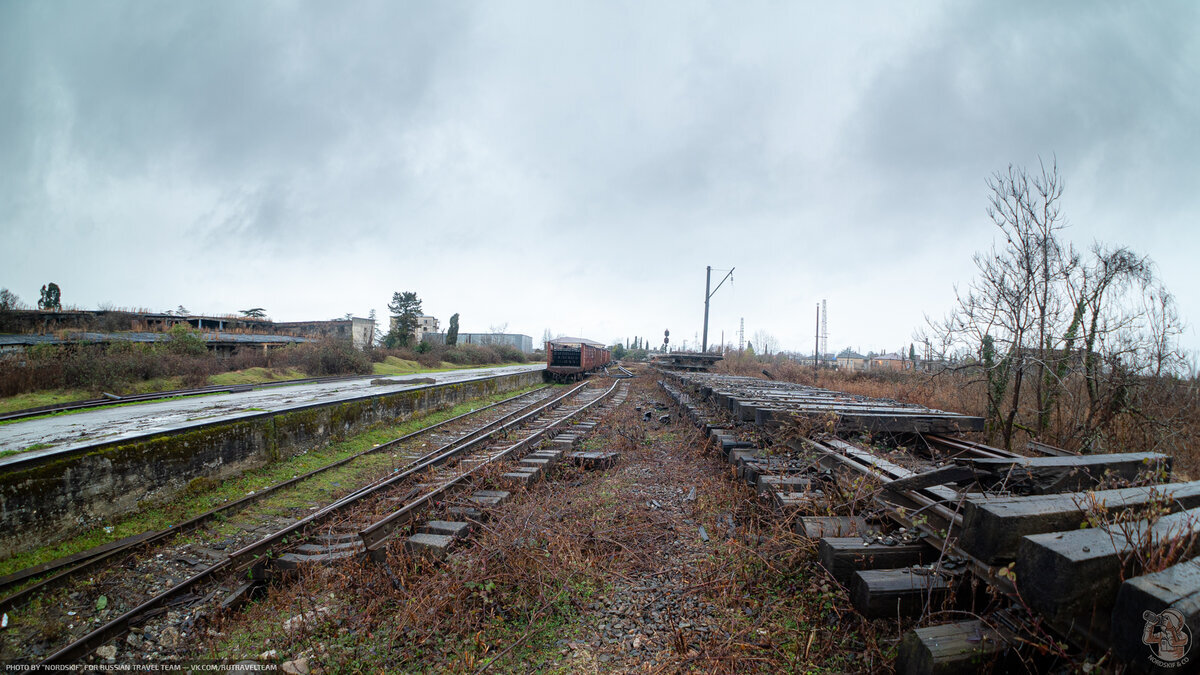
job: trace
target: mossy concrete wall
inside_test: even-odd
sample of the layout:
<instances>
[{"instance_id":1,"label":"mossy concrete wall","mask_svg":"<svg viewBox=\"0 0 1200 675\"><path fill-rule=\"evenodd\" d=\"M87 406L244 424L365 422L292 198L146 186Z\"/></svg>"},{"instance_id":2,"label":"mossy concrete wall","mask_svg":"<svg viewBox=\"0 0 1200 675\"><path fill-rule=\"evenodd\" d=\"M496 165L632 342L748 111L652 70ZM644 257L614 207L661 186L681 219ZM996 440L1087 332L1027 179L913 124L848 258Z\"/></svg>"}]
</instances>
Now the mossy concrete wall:
<instances>
[{"instance_id":1,"label":"mossy concrete wall","mask_svg":"<svg viewBox=\"0 0 1200 675\"><path fill-rule=\"evenodd\" d=\"M66 538L100 522L131 511L144 502L168 500L196 477L221 479L317 447L383 422L401 422L421 413L458 404L467 400L523 388L542 382L540 370L428 387L241 418L235 421L217 422L159 435L92 446L8 466L0 479L0 558Z\"/></svg>"}]
</instances>

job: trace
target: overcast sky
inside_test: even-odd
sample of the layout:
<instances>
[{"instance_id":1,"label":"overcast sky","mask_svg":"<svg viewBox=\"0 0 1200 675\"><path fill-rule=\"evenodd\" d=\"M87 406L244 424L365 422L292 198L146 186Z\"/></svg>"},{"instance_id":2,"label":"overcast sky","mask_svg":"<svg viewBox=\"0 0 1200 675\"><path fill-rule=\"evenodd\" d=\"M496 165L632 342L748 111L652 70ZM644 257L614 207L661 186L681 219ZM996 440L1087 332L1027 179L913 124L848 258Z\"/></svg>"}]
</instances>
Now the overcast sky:
<instances>
[{"instance_id":1,"label":"overcast sky","mask_svg":"<svg viewBox=\"0 0 1200 675\"><path fill-rule=\"evenodd\" d=\"M812 352L815 304L828 299L830 349L892 350L908 344L926 314L941 315L952 306L955 285L973 276L972 253L989 247L996 232L986 215L986 179L993 171L1055 157L1066 180L1064 208L1073 242L1125 244L1152 258L1188 322L1200 321L1200 232L1200 18L1197 3L947 3L287 2L0 2L0 283L33 305L42 283L57 281L66 304L225 313L262 305L275 320L323 319L385 310L394 290L413 290L442 322L459 311L464 333L502 325L540 340L544 330L611 341L636 335L692 342L702 326L705 265L737 271L713 299L709 340L735 341L740 316L748 336L765 329L786 348ZM1183 344L1200 349L1197 329L1190 325Z\"/></svg>"}]
</instances>

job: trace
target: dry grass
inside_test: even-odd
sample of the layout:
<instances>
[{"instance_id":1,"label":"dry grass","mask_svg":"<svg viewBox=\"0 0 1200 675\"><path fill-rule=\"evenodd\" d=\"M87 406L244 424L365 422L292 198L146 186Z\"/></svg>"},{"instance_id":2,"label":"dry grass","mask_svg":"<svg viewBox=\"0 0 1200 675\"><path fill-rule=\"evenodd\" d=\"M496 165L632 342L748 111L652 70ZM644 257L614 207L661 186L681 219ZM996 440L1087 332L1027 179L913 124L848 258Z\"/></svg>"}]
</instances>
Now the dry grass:
<instances>
[{"instance_id":1,"label":"dry grass","mask_svg":"<svg viewBox=\"0 0 1200 675\"><path fill-rule=\"evenodd\" d=\"M586 472L571 468L517 496L444 563L423 562L392 548L388 570L366 562L314 573L303 582L276 589L242 614L221 618L203 652L218 658L252 657L274 648L280 661L302 656L329 672L875 672L889 670L901 629L892 622L869 623L850 610L847 595L816 566L814 546L792 535L787 523L764 510L751 490L729 480L728 467L687 422L644 422L631 404L640 397L662 399L651 381L638 379L631 399L586 441L586 448L610 448L622 453L621 463L608 471ZM670 629L632 626L629 639L615 645L599 638L611 605L632 598L674 598L660 618ZM288 618L311 616L299 629L284 629ZM701 620L689 615L683 606L703 608ZM650 507L647 495L660 494L661 507ZM699 525L710 533L708 543L695 536ZM711 630L702 634L693 622L703 620ZM695 499L682 499L694 487Z\"/></svg>"}]
</instances>

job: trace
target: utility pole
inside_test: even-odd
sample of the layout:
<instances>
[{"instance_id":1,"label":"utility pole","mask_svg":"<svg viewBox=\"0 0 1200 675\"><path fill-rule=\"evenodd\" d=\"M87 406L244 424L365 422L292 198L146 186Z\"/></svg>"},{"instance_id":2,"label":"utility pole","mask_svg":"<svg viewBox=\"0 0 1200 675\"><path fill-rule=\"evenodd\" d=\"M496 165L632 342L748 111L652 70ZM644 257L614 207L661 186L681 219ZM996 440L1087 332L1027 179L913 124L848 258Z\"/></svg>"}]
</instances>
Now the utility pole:
<instances>
[{"instance_id":1,"label":"utility pole","mask_svg":"<svg viewBox=\"0 0 1200 675\"><path fill-rule=\"evenodd\" d=\"M710 299L726 280L731 278L734 268L731 268L725 278L718 284L717 288L710 291L712 266L706 266L706 286L704 306L703 338L701 352L707 352L707 338L709 318L709 309Z\"/></svg>"},{"instance_id":2,"label":"utility pole","mask_svg":"<svg viewBox=\"0 0 1200 675\"><path fill-rule=\"evenodd\" d=\"M818 303L816 307L816 321L815 334L814 357L814 379L817 375L818 363L818 356L820 348L820 341L821 309L821 305Z\"/></svg>"},{"instance_id":3,"label":"utility pole","mask_svg":"<svg viewBox=\"0 0 1200 675\"><path fill-rule=\"evenodd\" d=\"M822 368L825 364L825 358L828 353L827 340L828 342L827 305L825 299L822 299L820 309L820 329L819 352L819 360Z\"/></svg>"}]
</instances>

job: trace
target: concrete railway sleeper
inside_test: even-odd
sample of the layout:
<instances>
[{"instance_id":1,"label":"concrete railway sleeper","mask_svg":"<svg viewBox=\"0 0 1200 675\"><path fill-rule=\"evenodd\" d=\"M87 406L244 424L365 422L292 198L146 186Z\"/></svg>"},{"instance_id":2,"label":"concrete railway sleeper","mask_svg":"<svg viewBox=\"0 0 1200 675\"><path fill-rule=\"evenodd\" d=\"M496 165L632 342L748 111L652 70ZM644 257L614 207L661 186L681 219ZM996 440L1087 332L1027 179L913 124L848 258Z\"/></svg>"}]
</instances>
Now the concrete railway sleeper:
<instances>
[{"instance_id":1,"label":"concrete railway sleeper","mask_svg":"<svg viewBox=\"0 0 1200 675\"><path fill-rule=\"evenodd\" d=\"M304 482L332 469L348 465L369 455L387 452L400 459L400 466L359 489L356 493L405 469L420 465L432 458L484 436L513 419L524 416L555 393L552 387L541 387L536 389L443 421L355 454L291 479L275 484L159 532L148 533L108 550L93 551L66 558L71 567L5 598L5 609L17 616L14 610L39 597L41 612L65 614L69 608L80 618L78 622L52 616L42 619L41 626L60 626L54 633L68 632L71 624L82 623L90 618L91 608L71 600L67 595L74 589L77 594L88 595L92 579L100 578L103 584L126 588L135 595L124 600L105 592L105 605L128 607L139 604L138 592L143 598L155 596L156 586L139 591L146 581L123 585L120 578L150 575L155 582L161 577L177 580L180 574L206 562L221 562L227 550L233 550L297 519L269 513L253 515L241 530L212 548L173 543L177 536L192 532L188 539L195 539L230 526L230 519L274 495L283 495L303 487ZM5 632L4 659L9 659L21 640L15 625ZM50 565L34 567L34 574L43 574ZM20 652L27 658L44 656L35 651L31 653ZM111 582L100 576L106 573L118 578ZM37 640L30 640L35 650Z\"/></svg>"},{"instance_id":2,"label":"concrete railway sleeper","mask_svg":"<svg viewBox=\"0 0 1200 675\"><path fill-rule=\"evenodd\" d=\"M1200 482L1168 483L1171 459L1154 453L1075 456L1050 446L1030 445L1042 457L1025 457L947 434L942 424L919 412L906 430L898 417L889 417L885 432L901 434L932 453L937 462L902 452L881 453L826 434L782 441L741 408L771 395L772 428L786 424L789 396L800 402L792 415L813 415L821 395L839 403L827 412L859 417L876 403L858 398L852 410L834 395L809 391L793 397L785 384L664 372L661 386L712 441L780 517L789 518L793 530L818 542L820 562L849 592L856 609L869 618L910 616L927 623L906 633L899 650L898 673L973 673L993 661L1000 669L1057 667L1050 661L1117 656L1134 672L1165 672L1185 651L1178 647L1185 627L1200 630L1200 560L1195 542L1200 531ZM876 488L864 491L853 516L814 516L831 510L829 492L843 494L866 479ZM928 623L936 616L969 617L952 623ZM1167 653L1154 647L1159 636L1175 650ZM1133 513L1133 520L1113 520L1113 513ZM860 428L829 424L844 432ZM755 399L740 396L747 388Z\"/></svg>"},{"instance_id":3,"label":"concrete railway sleeper","mask_svg":"<svg viewBox=\"0 0 1200 675\"><path fill-rule=\"evenodd\" d=\"M45 657L44 664L77 662L108 641L173 606L187 607L189 612L201 612L236 606L255 586L268 579L285 575L299 564L322 564L353 555L364 548L364 538L338 534L337 527L354 522L371 522L367 516L398 511L415 512L414 503L430 503L432 495L448 494L445 483L465 484L467 476L480 473L481 467L504 459L561 429L571 412L578 412L614 390L598 394L583 384L532 409L525 409L440 447L383 479L362 487L306 517L263 535L263 527L258 529L253 540L195 574L160 591L126 612ZM555 412L561 406L565 412Z\"/></svg>"}]
</instances>

